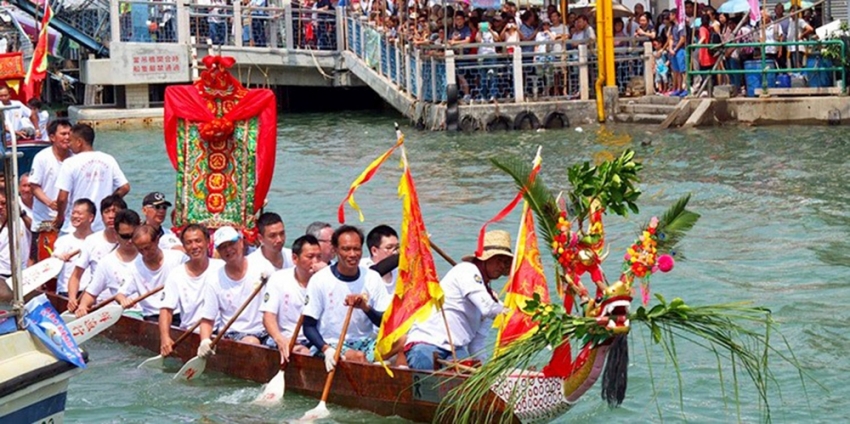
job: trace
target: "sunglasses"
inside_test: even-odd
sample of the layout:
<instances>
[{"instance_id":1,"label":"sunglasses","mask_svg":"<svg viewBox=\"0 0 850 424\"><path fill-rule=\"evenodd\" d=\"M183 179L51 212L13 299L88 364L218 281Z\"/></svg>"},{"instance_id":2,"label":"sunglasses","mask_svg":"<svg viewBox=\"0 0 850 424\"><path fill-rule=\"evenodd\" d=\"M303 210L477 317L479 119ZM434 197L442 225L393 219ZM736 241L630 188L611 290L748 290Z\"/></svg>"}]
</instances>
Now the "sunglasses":
<instances>
[{"instance_id":1,"label":"sunglasses","mask_svg":"<svg viewBox=\"0 0 850 424\"><path fill-rule=\"evenodd\" d=\"M164 204L159 204L161 205L148 205L148 206L157 210L167 210L168 206Z\"/></svg>"},{"instance_id":2,"label":"sunglasses","mask_svg":"<svg viewBox=\"0 0 850 424\"><path fill-rule=\"evenodd\" d=\"M132 239L133 235L133 233L125 234L118 233L118 235L121 239L126 240L128 240Z\"/></svg>"}]
</instances>

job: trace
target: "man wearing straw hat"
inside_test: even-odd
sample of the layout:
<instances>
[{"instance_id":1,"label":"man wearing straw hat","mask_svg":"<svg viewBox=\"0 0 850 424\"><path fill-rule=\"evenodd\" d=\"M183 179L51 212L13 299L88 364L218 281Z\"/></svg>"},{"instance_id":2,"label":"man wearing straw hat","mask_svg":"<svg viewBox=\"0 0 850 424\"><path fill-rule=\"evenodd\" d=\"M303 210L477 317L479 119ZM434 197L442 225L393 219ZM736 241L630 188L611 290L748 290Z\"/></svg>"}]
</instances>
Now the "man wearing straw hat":
<instances>
[{"instance_id":1,"label":"man wearing straw hat","mask_svg":"<svg viewBox=\"0 0 850 424\"><path fill-rule=\"evenodd\" d=\"M492 320L505 309L489 284L494 280L509 275L513 257L510 236L506 231L497 230L487 232L484 237L482 254L463 256L463 261L452 268L440 282L444 295L445 322L440 311L434 311L426 321L414 324L407 337L406 356L410 369L435 370L435 357L444 360L450 358L454 352L458 359L475 356L483 351L485 339Z\"/></svg>"}]
</instances>

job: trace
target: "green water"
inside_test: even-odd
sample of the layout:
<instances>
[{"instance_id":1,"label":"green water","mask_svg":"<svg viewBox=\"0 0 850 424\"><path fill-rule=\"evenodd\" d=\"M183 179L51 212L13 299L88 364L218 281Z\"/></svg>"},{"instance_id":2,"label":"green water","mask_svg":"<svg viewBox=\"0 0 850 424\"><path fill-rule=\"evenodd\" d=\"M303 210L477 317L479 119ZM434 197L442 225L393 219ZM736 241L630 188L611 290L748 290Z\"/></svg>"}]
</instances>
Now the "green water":
<instances>
[{"instance_id":1,"label":"green water","mask_svg":"<svg viewBox=\"0 0 850 424\"><path fill-rule=\"evenodd\" d=\"M846 380L850 368L848 327L850 296L847 280L850 188L846 185L848 144L845 129L822 127L716 128L691 132L653 132L651 127L615 127L615 135L597 133L596 129L463 135L418 132L407 127L407 147L427 226L435 242L456 258L472 251L478 228L516 194L512 183L488 163L488 158L515 153L531 159L538 144L544 146L543 175L551 187L563 187L567 165L633 147L645 164L641 214L627 219L608 219L607 228L615 259L631 242L637 227L685 193L693 193L692 208L703 215L682 248L689 260L679 262L672 273L654 278L652 291L698 304L746 300L772 308L797 358L825 390L810 382L804 390L794 369L776 360L772 367L782 395L771 385L771 403L774 422L845 422L850 413ZM283 406L271 409L249 405L260 390L259 385L208 372L193 384L172 382L170 373L135 369L136 364L154 353L96 338L87 345L92 359L89 370L70 384L67 418L70 422L277 422L298 418L317 401L287 392ZM291 242L313 220L335 222L336 208L352 179L393 142L392 117L358 114L281 116L278 133L277 166L267 208L283 215ZM680 403L675 372L659 348L643 346L648 334L641 329L632 332L628 393L622 408L610 410L600 399L597 384L561 422L659 422L658 409L666 422L732 422L740 420L757 423L761 417L754 391L742 373L740 402L736 402L731 385L731 368L723 368L727 391L722 395L715 356L683 341L677 345L685 395ZM132 183L129 204L139 210L143 194L156 189L174 195L174 174L165 156L161 132L98 132L96 146L115 155ZM400 171L394 159L356 196L366 215L365 229L384 222L399 227L401 206L395 195ZM333 420L340 422L392 421L372 414L331 406ZM518 212L496 227L516 233ZM606 266L610 275L616 275L618 264L614 259ZM438 270L442 275L449 267L440 260ZM349 221L357 218L349 209Z\"/></svg>"}]
</instances>

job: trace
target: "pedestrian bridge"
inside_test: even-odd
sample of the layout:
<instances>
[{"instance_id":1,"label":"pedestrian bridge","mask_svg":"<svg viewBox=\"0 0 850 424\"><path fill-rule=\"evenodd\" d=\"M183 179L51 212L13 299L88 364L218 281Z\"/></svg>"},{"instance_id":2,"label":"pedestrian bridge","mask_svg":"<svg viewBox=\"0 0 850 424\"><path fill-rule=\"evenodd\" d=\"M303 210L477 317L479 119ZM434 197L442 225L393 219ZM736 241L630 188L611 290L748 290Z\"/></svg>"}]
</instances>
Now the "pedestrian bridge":
<instances>
[{"instance_id":1,"label":"pedestrian bridge","mask_svg":"<svg viewBox=\"0 0 850 424\"><path fill-rule=\"evenodd\" d=\"M335 87L368 86L404 115L424 129L480 129L556 127L594 120L597 115L593 85L597 72L595 50L586 44L573 41L496 44L499 54L481 55L468 53L481 45L471 44L452 50L437 46L412 46L372 27L362 16L348 16L342 8L327 10L301 9L287 3L276 6L248 8L237 1L230 5L180 1L92 0L85 12L60 10L56 13L58 29L96 53L81 61L80 78L87 85L120 87L116 109L150 110L150 117L161 116L160 110L151 107L150 86L190 82L197 78L203 57L214 54L235 57L237 65L230 71L246 85L270 87L284 86ZM651 59L651 48L641 40L624 39L617 51L617 85L609 114L616 115L616 96L652 94L653 80L648 64ZM85 107L77 109L77 118L85 120Z\"/></svg>"}]
</instances>

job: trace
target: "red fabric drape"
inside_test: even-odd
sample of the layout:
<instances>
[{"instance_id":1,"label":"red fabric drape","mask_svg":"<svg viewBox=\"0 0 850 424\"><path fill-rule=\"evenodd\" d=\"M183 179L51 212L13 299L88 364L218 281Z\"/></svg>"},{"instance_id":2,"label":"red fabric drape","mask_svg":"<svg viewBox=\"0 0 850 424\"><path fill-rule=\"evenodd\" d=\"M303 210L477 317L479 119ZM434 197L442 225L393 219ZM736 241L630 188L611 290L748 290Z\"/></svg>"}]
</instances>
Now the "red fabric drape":
<instances>
[{"instance_id":1,"label":"red fabric drape","mask_svg":"<svg viewBox=\"0 0 850 424\"><path fill-rule=\"evenodd\" d=\"M255 89L250 91L223 117L234 122L259 116L259 129L256 153L256 182L254 202L254 212L260 209L264 203L269 190L273 174L276 154L276 101L272 91L265 89ZM166 87L165 102L164 125L166 150L173 167L177 170L177 121L182 118L191 122L204 123L212 120L216 117L209 110L205 99L198 93L197 88L191 85Z\"/></svg>"}]
</instances>

